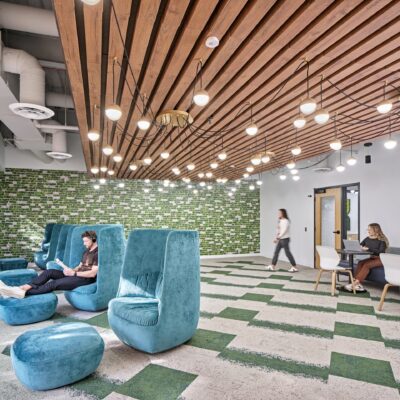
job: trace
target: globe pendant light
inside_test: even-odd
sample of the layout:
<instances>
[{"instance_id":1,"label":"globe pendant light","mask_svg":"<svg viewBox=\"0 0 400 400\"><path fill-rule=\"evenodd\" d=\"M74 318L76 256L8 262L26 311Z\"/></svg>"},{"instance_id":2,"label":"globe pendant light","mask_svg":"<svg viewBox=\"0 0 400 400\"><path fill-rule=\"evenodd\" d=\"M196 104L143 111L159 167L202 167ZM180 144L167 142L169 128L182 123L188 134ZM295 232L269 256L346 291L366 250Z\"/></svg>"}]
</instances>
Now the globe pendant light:
<instances>
[{"instance_id":1,"label":"globe pendant light","mask_svg":"<svg viewBox=\"0 0 400 400\"><path fill-rule=\"evenodd\" d=\"M282 179L282 181L287 179L287 176L283 174L282 173L279 177L281 181Z\"/></svg>"},{"instance_id":2,"label":"globe pendant light","mask_svg":"<svg viewBox=\"0 0 400 400\"><path fill-rule=\"evenodd\" d=\"M101 0L82 0L83 3L91 6L98 4Z\"/></svg>"},{"instance_id":3,"label":"globe pendant light","mask_svg":"<svg viewBox=\"0 0 400 400\"><path fill-rule=\"evenodd\" d=\"M107 173L107 174L111 176L115 174L116 173L112 170L108 170Z\"/></svg>"},{"instance_id":4,"label":"globe pendant light","mask_svg":"<svg viewBox=\"0 0 400 400\"><path fill-rule=\"evenodd\" d=\"M144 164L149 165L152 163L152 158L148 156L143 159Z\"/></svg>"},{"instance_id":5,"label":"globe pendant light","mask_svg":"<svg viewBox=\"0 0 400 400\"><path fill-rule=\"evenodd\" d=\"M210 164L210 167L213 169L217 169L218 167L218 163L214 162Z\"/></svg>"},{"instance_id":6,"label":"globe pendant light","mask_svg":"<svg viewBox=\"0 0 400 400\"><path fill-rule=\"evenodd\" d=\"M212 172L207 172L206 175L207 178L212 178L213 174Z\"/></svg>"},{"instance_id":7,"label":"globe pendant light","mask_svg":"<svg viewBox=\"0 0 400 400\"><path fill-rule=\"evenodd\" d=\"M248 178L249 177L249 173L244 173L243 176L243 178Z\"/></svg>"},{"instance_id":8,"label":"globe pendant light","mask_svg":"<svg viewBox=\"0 0 400 400\"><path fill-rule=\"evenodd\" d=\"M266 164L267 163L270 161L270 156L268 155L263 155L261 158L262 163Z\"/></svg>"},{"instance_id":9,"label":"globe pendant light","mask_svg":"<svg viewBox=\"0 0 400 400\"><path fill-rule=\"evenodd\" d=\"M201 172L201 173L198 174L199 179L200 178L204 178L205 174Z\"/></svg>"},{"instance_id":10,"label":"globe pendant light","mask_svg":"<svg viewBox=\"0 0 400 400\"><path fill-rule=\"evenodd\" d=\"M307 79L307 98L300 103L300 111L305 115L309 115L313 113L316 109L317 108L317 104L315 100L309 96L309 63L307 59L306 61L307 67L306 71L307 71L306 81Z\"/></svg>"},{"instance_id":11,"label":"globe pendant light","mask_svg":"<svg viewBox=\"0 0 400 400\"><path fill-rule=\"evenodd\" d=\"M199 106L204 106L208 104L210 98L208 93L207 91L203 89L202 80L202 73L203 67L202 60L200 60L197 65L196 71L195 86L198 80L199 80L200 84L200 88L199 90L195 90L193 98L194 103Z\"/></svg>"},{"instance_id":12,"label":"globe pendant light","mask_svg":"<svg viewBox=\"0 0 400 400\"><path fill-rule=\"evenodd\" d=\"M342 163L341 155L341 151L340 150L339 157L339 164L336 168L337 171L340 172L340 173L345 171L345 167Z\"/></svg>"},{"instance_id":13,"label":"globe pendant light","mask_svg":"<svg viewBox=\"0 0 400 400\"><path fill-rule=\"evenodd\" d=\"M292 155L296 156L300 155L302 150L301 149L297 144L292 150L291 148L291 151Z\"/></svg>"},{"instance_id":14,"label":"globe pendant light","mask_svg":"<svg viewBox=\"0 0 400 400\"><path fill-rule=\"evenodd\" d=\"M352 150L353 152L352 145L352 137L351 140L351 152L350 157L346 160L348 161L346 161L349 166L353 166L357 163L357 159L353 156Z\"/></svg>"},{"instance_id":15,"label":"globe pendant light","mask_svg":"<svg viewBox=\"0 0 400 400\"><path fill-rule=\"evenodd\" d=\"M291 160L293 161L291 161L288 163L286 165L288 169L292 169L295 168L296 164L295 161Z\"/></svg>"},{"instance_id":16,"label":"globe pendant light","mask_svg":"<svg viewBox=\"0 0 400 400\"><path fill-rule=\"evenodd\" d=\"M322 88L323 78L324 80L323 76L321 76L320 87L320 109L316 112L314 116L314 120L317 124L322 125L328 122L329 120L329 112L323 108Z\"/></svg>"},{"instance_id":17,"label":"globe pendant light","mask_svg":"<svg viewBox=\"0 0 400 400\"><path fill-rule=\"evenodd\" d=\"M180 175L180 169L177 167L173 167L172 170L172 172L176 175Z\"/></svg>"},{"instance_id":18,"label":"globe pendant light","mask_svg":"<svg viewBox=\"0 0 400 400\"><path fill-rule=\"evenodd\" d=\"M246 127L245 131L249 136L253 136L257 134L258 133L258 129L257 125L253 122L253 107L251 102L250 105L250 125Z\"/></svg>"},{"instance_id":19,"label":"globe pendant light","mask_svg":"<svg viewBox=\"0 0 400 400\"><path fill-rule=\"evenodd\" d=\"M298 174L298 170L296 169L291 169L290 172L293 176L294 175Z\"/></svg>"},{"instance_id":20,"label":"globe pendant light","mask_svg":"<svg viewBox=\"0 0 400 400\"><path fill-rule=\"evenodd\" d=\"M296 175L292 176L292 178L295 182L296 181L300 180L300 176L299 175Z\"/></svg>"},{"instance_id":21,"label":"globe pendant light","mask_svg":"<svg viewBox=\"0 0 400 400\"><path fill-rule=\"evenodd\" d=\"M257 166L261 164L261 158L257 156L256 156L251 159L251 163L255 166Z\"/></svg>"},{"instance_id":22,"label":"globe pendant light","mask_svg":"<svg viewBox=\"0 0 400 400\"><path fill-rule=\"evenodd\" d=\"M246 171L250 173L254 171L254 167L250 166L248 166L247 168L246 166Z\"/></svg>"},{"instance_id":23,"label":"globe pendant light","mask_svg":"<svg viewBox=\"0 0 400 400\"><path fill-rule=\"evenodd\" d=\"M87 135L89 140L91 141L95 141L99 140L100 136L100 134L97 130L93 129L91 129L88 133Z\"/></svg>"},{"instance_id":24,"label":"globe pendant light","mask_svg":"<svg viewBox=\"0 0 400 400\"><path fill-rule=\"evenodd\" d=\"M104 146L102 150L103 152L106 156L110 156L113 152L113 148L109 145L105 145L107 146Z\"/></svg>"},{"instance_id":25,"label":"globe pendant light","mask_svg":"<svg viewBox=\"0 0 400 400\"><path fill-rule=\"evenodd\" d=\"M138 169L138 167L135 163L131 163L129 166L129 169L132 171L134 171Z\"/></svg>"},{"instance_id":26,"label":"globe pendant light","mask_svg":"<svg viewBox=\"0 0 400 400\"><path fill-rule=\"evenodd\" d=\"M309 115L315 112L317 105L316 101L312 98L307 98L301 102L300 105L300 111L305 115Z\"/></svg>"},{"instance_id":27,"label":"globe pendant light","mask_svg":"<svg viewBox=\"0 0 400 400\"><path fill-rule=\"evenodd\" d=\"M95 166L94 165L91 169L91 172L94 174L98 174L99 172L99 168Z\"/></svg>"},{"instance_id":28,"label":"globe pendant light","mask_svg":"<svg viewBox=\"0 0 400 400\"><path fill-rule=\"evenodd\" d=\"M170 155L171 154L167 151L163 151L162 153L161 151L160 157L164 159L168 159Z\"/></svg>"},{"instance_id":29,"label":"globe pendant light","mask_svg":"<svg viewBox=\"0 0 400 400\"><path fill-rule=\"evenodd\" d=\"M218 153L218 158L222 161L224 161L227 157L227 155L225 151L221 152L219 155Z\"/></svg>"},{"instance_id":30,"label":"globe pendant light","mask_svg":"<svg viewBox=\"0 0 400 400\"><path fill-rule=\"evenodd\" d=\"M382 102L380 102L377 106L377 111L381 114L385 114L389 113L392 109L393 104L392 103L392 102L386 99L386 81L385 81L383 90L384 92L384 97Z\"/></svg>"},{"instance_id":31,"label":"globe pendant light","mask_svg":"<svg viewBox=\"0 0 400 400\"><path fill-rule=\"evenodd\" d=\"M137 125L140 130L148 130L151 124L151 123L150 119L144 116L143 116L137 121Z\"/></svg>"},{"instance_id":32,"label":"globe pendant light","mask_svg":"<svg viewBox=\"0 0 400 400\"><path fill-rule=\"evenodd\" d=\"M100 184L104 185L106 183L106 179L104 178L100 178L99 181Z\"/></svg>"},{"instance_id":33,"label":"globe pendant light","mask_svg":"<svg viewBox=\"0 0 400 400\"><path fill-rule=\"evenodd\" d=\"M397 145L397 141L393 139L390 136L389 138L386 142L385 140L384 146L385 148L390 150L395 148Z\"/></svg>"},{"instance_id":34,"label":"globe pendant light","mask_svg":"<svg viewBox=\"0 0 400 400\"><path fill-rule=\"evenodd\" d=\"M342 145L341 141L337 138L337 125L336 127L337 113L334 120L334 123L335 135L334 139L329 145L331 149L336 151L341 150L342 146Z\"/></svg>"},{"instance_id":35,"label":"globe pendant light","mask_svg":"<svg viewBox=\"0 0 400 400\"><path fill-rule=\"evenodd\" d=\"M113 160L118 163L121 162L123 158L121 154L116 154L113 156Z\"/></svg>"},{"instance_id":36,"label":"globe pendant light","mask_svg":"<svg viewBox=\"0 0 400 400\"><path fill-rule=\"evenodd\" d=\"M293 124L296 129L300 129L304 127L306 124L306 119L300 114L293 120Z\"/></svg>"},{"instance_id":37,"label":"globe pendant light","mask_svg":"<svg viewBox=\"0 0 400 400\"><path fill-rule=\"evenodd\" d=\"M107 166L101 166L100 169L101 172L106 172L108 170Z\"/></svg>"},{"instance_id":38,"label":"globe pendant light","mask_svg":"<svg viewBox=\"0 0 400 400\"><path fill-rule=\"evenodd\" d=\"M105 114L109 120L114 121L114 122L119 120L120 119L122 115L122 111L120 107L116 104L110 104L112 105L108 105L105 110Z\"/></svg>"},{"instance_id":39,"label":"globe pendant light","mask_svg":"<svg viewBox=\"0 0 400 400\"><path fill-rule=\"evenodd\" d=\"M187 169L190 171L191 171L195 169L195 165L192 163L190 163L187 165Z\"/></svg>"}]
</instances>

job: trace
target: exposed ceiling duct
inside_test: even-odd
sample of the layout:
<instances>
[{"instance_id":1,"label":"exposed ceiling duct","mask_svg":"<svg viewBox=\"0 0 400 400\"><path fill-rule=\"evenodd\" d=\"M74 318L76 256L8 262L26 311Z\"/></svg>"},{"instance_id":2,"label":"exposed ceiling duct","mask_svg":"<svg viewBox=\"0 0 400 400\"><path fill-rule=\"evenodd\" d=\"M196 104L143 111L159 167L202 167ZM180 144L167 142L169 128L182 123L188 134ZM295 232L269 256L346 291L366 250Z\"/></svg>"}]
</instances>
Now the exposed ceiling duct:
<instances>
[{"instance_id":1,"label":"exposed ceiling duct","mask_svg":"<svg viewBox=\"0 0 400 400\"><path fill-rule=\"evenodd\" d=\"M43 133L47 133L52 135L52 151L45 153L50 157L59 160L64 160L72 157L72 155L67 152L67 145L66 132L62 129L62 125L58 121L52 120L45 120L41 122L41 129ZM46 124L49 127L45 127Z\"/></svg>"},{"instance_id":2,"label":"exposed ceiling duct","mask_svg":"<svg viewBox=\"0 0 400 400\"><path fill-rule=\"evenodd\" d=\"M0 2L0 27L2 28L36 34L58 37L59 35L55 18L53 11L39 8L26 6L5 2Z\"/></svg>"}]
</instances>

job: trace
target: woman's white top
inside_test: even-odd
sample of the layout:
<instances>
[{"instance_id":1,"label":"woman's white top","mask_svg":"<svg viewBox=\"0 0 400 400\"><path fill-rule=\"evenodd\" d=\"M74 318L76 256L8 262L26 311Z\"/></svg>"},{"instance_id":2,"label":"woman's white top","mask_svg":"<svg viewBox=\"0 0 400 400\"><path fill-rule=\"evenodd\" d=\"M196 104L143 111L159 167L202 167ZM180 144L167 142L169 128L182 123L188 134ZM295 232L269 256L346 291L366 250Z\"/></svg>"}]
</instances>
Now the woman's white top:
<instances>
[{"instance_id":1,"label":"woman's white top","mask_svg":"<svg viewBox=\"0 0 400 400\"><path fill-rule=\"evenodd\" d=\"M278 239L285 239L290 237L290 223L288 219L282 218L280 218L278 223L277 236Z\"/></svg>"}]
</instances>

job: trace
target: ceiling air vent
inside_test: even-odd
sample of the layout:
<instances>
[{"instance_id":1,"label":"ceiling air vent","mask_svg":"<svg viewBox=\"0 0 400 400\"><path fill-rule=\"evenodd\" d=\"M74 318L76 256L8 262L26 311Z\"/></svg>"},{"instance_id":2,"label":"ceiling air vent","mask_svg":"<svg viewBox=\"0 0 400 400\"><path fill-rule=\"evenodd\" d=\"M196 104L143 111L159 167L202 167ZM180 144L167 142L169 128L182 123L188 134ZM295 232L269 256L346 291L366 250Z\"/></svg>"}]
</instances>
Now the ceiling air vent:
<instances>
[{"instance_id":1,"label":"ceiling air vent","mask_svg":"<svg viewBox=\"0 0 400 400\"><path fill-rule=\"evenodd\" d=\"M316 173L327 173L332 171L332 168L330 167L317 167L312 170Z\"/></svg>"},{"instance_id":2,"label":"ceiling air vent","mask_svg":"<svg viewBox=\"0 0 400 400\"><path fill-rule=\"evenodd\" d=\"M9 105L10 110L17 115L25 118L37 120L41 120L50 118L55 114L52 110L46 107L34 104L26 103L13 103Z\"/></svg>"}]
</instances>

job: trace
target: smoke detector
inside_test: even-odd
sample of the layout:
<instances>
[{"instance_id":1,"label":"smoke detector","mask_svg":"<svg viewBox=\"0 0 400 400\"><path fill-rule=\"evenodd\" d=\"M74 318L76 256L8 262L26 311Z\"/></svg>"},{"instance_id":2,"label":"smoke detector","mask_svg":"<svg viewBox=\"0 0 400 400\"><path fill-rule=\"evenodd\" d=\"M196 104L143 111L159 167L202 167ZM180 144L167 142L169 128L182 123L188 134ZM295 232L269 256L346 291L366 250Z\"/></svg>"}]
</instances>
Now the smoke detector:
<instances>
[{"instance_id":1,"label":"smoke detector","mask_svg":"<svg viewBox=\"0 0 400 400\"><path fill-rule=\"evenodd\" d=\"M63 160L68 159L72 157L72 154L68 153L53 151L45 153L50 157L54 159L61 160Z\"/></svg>"},{"instance_id":2,"label":"smoke detector","mask_svg":"<svg viewBox=\"0 0 400 400\"><path fill-rule=\"evenodd\" d=\"M330 167L317 167L312 170L316 173L327 173L332 171L332 168Z\"/></svg>"},{"instance_id":3,"label":"smoke detector","mask_svg":"<svg viewBox=\"0 0 400 400\"><path fill-rule=\"evenodd\" d=\"M9 105L10 110L17 115L26 118L36 120L41 120L50 118L54 116L54 112L50 109L46 107L35 104L27 103L13 103Z\"/></svg>"}]
</instances>

